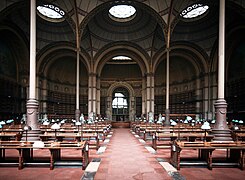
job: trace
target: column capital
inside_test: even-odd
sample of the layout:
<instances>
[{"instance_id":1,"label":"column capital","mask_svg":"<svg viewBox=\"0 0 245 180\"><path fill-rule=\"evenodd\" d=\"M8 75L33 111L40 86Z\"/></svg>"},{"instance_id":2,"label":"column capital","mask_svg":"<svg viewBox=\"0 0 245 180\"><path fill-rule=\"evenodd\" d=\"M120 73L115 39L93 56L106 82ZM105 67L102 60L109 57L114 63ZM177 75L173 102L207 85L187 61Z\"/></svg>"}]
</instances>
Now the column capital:
<instances>
[{"instance_id":1,"label":"column capital","mask_svg":"<svg viewBox=\"0 0 245 180\"><path fill-rule=\"evenodd\" d=\"M148 77L154 76L154 73L152 72L148 73L145 73L145 76Z\"/></svg>"},{"instance_id":2,"label":"column capital","mask_svg":"<svg viewBox=\"0 0 245 180\"><path fill-rule=\"evenodd\" d=\"M89 74L90 77L97 76L97 73L92 72L90 73Z\"/></svg>"}]
</instances>

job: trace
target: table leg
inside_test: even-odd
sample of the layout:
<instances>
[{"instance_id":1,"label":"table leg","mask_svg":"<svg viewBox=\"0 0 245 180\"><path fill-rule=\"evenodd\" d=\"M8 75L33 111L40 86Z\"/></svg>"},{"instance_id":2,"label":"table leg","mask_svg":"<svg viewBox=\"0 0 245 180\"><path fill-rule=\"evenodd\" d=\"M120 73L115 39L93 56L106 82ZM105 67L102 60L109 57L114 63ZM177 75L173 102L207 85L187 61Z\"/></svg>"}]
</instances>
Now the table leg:
<instances>
[{"instance_id":1,"label":"table leg","mask_svg":"<svg viewBox=\"0 0 245 180\"><path fill-rule=\"evenodd\" d=\"M19 153L19 157L18 162L19 160L18 164L18 168L19 170L23 169L23 149L17 149Z\"/></svg>"}]
</instances>

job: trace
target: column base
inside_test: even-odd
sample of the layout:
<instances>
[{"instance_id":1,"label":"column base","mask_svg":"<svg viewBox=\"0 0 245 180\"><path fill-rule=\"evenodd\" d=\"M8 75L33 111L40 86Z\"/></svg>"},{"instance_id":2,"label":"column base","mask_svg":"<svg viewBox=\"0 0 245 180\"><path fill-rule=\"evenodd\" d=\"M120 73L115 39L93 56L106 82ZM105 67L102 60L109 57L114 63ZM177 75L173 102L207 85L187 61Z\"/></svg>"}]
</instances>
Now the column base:
<instances>
[{"instance_id":1,"label":"column base","mask_svg":"<svg viewBox=\"0 0 245 180\"><path fill-rule=\"evenodd\" d=\"M231 133L227 125L226 118L227 104L225 100L223 99L219 99L215 102L214 106L215 108L216 118L216 122L212 131L214 135L214 141L232 141L231 134Z\"/></svg>"},{"instance_id":2,"label":"column base","mask_svg":"<svg viewBox=\"0 0 245 180\"><path fill-rule=\"evenodd\" d=\"M218 142L216 141L220 142L227 141L225 142L229 141L229 142L234 140L231 138L231 131L229 130L221 130L213 129L212 132L214 134L214 138L213 141Z\"/></svg>"},{"instance_id":3,"label":"column base","mask_svg":"<svg viewBox=\"0 0 245 180\"><path fill-rule=\"evenodd\" d=\"M26 125L30 126L32 130L28 131L27 140L30 141L36 141L40 140L40 138L39 136L41 133L38 123L38 115L37 117L38 111L38 101L35 99L29 99L27 102L26 106L27 110L27 118ZM26 134L24 131L23 134L22 140L26 141Z\"/></svg>"}]
</instances>

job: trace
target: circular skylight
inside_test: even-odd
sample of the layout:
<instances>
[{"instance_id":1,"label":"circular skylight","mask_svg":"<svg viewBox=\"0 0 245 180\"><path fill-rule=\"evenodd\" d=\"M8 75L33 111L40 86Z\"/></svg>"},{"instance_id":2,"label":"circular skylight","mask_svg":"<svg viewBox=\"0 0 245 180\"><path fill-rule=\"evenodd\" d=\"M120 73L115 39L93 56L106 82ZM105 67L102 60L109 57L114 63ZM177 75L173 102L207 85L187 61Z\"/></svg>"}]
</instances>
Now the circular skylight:
<instances>
[{"instance_id":1,"label":"circular skylight","mask_svg":"<svg viewBox=\"0 0 245 180\"><path fill-rule=\"evenodd\" d=\"M45 18L47 20L51 20L51 21L53 20L58 21L63 20L63 18L65 14L65 12L58 7L54 5L39 5L37 8L37 9L39 13L40 15L41 13L41 17Z\"/></svg>"},{"instance_id":2,"label":"circular skylight","mask_svg":"<svg viewBox=\"0 0 245 180\"><path fill-rule=\"evenodd\" d=\"M209 6L201 4L193 4L193 5L188 7L181 12L180 15L181 16L184 18L188 19L197 17L203 15L209 8Z\"/></svg>"},{"instance_id":3,"label":"circular skylight","mask_svg":"<svg viewBox=\"0 0 245 180\"><path fill-rule=\"evenodd\" d=\"M133 6L129 5L116 5L112 7L109 10L109 14L112 19L118 21L128 21L134 18L135 14L136 14L136 10Z\"/></svg>"}]
</instances>

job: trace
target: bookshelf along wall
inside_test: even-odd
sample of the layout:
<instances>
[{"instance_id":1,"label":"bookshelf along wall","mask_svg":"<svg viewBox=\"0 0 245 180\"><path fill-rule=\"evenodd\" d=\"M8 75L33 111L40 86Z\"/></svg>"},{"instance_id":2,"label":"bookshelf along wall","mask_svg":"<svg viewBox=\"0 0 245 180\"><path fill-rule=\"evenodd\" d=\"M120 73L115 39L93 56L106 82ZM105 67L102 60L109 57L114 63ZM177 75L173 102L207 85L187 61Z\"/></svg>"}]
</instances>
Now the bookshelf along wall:
<instances>
[{"instance_id":1,"label":"bookshelf along wall","mask_svg":"<svg viewBox=\"0 0 245 180\"><path fill-rule=\"evenodd\" d=\"M136 97L136 116L139 117L141 116L142 112L142 97Z\"/></svg>"},{"instance_id":2,"label":"bookshelf along wall","mask_svg":"<svg viewBox=\"0 0 245 180\"><path fill-rule=\"evenodd\" d=\"M179 114L182 113L195 113L196 107L195 91L189 91L187 92L175 94L170 95L169 100L170 100L169 105L170 112L173 113ZM155 96L155 107L154 111L156 115L157 114L165 112L166 108L166 98L163 94L162 96Z\"/></svg>"},{"instance_id":3,"label":"bookshelf along wall","mask_svg":"<svg viewBox=\"0 0 245 180\"><path fill-rule=\"evenodd\" d=\"M234 118L245 118L245 99L244 101L245 93L245 78L241 78L233 81L229 81L227 84L226 99L228 106L227 105L228 110L228 114Z\"/></svg>"},{"instance_id":4,"label":"bookshelf along wall","mask_svg":"<svg viewBox=\"0 0 245 180\"><path fill-rule=\"evenodd\" d=\"M52 91L48 91L47 104L47 113L50 114L57 114L61 115L68 114L73 114L75 113L76 105L76 95L74 94L70 94ZM80 111L85 115L86 115L88 111L87 109L88 100L87 96L81 96L80 94L79 98L80 106Z\"/></svg>"},{"instance_id":5,"label":"bookshelf along wall","mask_svg":"<svg viewBox=\"0 0 245 180\"><path fill-rule=\"evenodd\" d=\"M0 105L0 119L2 120L7 119L14 118L18 116L22 113L21 110L21 105L23 101L26 101L26 97L22 97L21 94L21 87L18 83L0 78L0 82L1 86L0 91L0 100L1 98Z\"/></svg>"},{"instance_id":6,"label":"bookshelf along wall","mask_svg":"<svg viewBox=\"0 0 245 180\"><path fill-rule=\"evenodd\" d=\"M106 103L107 105L106 100L108 98L104 97L101 97L100 102L100 113L102 117L106 117Z\"/></svg>"}]
</instances>

